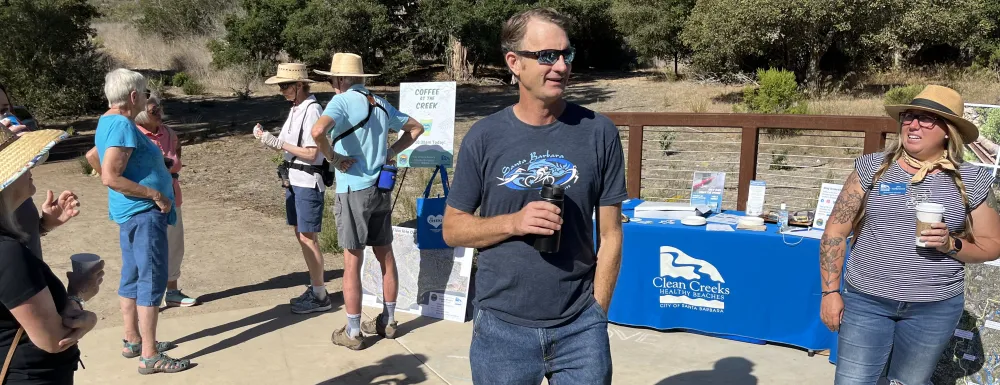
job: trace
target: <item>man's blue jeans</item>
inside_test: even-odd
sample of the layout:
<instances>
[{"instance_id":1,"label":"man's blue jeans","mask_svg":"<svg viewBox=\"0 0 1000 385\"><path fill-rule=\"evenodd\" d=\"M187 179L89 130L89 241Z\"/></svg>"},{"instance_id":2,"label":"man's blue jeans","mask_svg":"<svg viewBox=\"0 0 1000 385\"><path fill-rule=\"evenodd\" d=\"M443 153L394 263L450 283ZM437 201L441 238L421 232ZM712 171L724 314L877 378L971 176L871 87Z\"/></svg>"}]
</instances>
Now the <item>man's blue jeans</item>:
<instances>
[{"instance_id":1,"label":"man's blue jeans","mask_svg":"<svg viewBox=\"0 0 1000 385\"><path fill-rule=\"evenodd\" d=\"M476 385L539 385L544 375L550 385L611 385L612 369L607 315L595 301L570 323L552 328L528 328L504 322L481 308L476 311L470 355L473 381Z\"/></svg>"},{"instance_id":2,"label":"man's blue jeans","mask_svg":"<svg viewBox=\"0 0 1000 385\"><path fill-rule=\"evenodd\" d=\"M948 299L935 302L901 302L863 293L846 284L842 293L845 310L839 334L838 356L835 385L874 385L885 372L889 380L902 385L931 385L930 379L943 351L947 346L963 313L964 305L964 293Z\"/></svg>"}]
</instances>

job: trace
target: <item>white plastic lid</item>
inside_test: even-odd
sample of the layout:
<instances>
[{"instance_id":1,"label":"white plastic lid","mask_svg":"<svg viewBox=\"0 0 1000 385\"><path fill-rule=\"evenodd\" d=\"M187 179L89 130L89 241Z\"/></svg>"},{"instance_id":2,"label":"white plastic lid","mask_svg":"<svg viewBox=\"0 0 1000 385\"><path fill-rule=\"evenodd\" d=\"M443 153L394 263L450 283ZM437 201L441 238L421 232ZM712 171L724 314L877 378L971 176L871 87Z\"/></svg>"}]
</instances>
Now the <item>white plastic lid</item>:
<instances>
[{"instance_id":1,"label":"white plastic lid","mask_svg":"<svg viewBox=\"0 0 1000 385\"><path fill-rule=\"evenodd\" d=\"M780 205L780 209L782 210L786 210L786 205L787 204L783 203Z\"/></svg>"}]
</instances>

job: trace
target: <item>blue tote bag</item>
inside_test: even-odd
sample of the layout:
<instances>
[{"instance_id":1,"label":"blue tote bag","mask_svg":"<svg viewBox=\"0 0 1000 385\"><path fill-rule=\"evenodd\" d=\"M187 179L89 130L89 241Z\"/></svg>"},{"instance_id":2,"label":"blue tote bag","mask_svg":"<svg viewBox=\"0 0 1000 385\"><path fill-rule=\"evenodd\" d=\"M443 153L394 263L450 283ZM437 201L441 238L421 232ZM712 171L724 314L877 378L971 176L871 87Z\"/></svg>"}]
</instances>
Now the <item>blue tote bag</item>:
<instances>
[{"instance_id":1,"label":"blue tote bag","mask_svg":"<svg viewBox=\"0 0 1000 385\"><path fill-rule=\"evenodd\" d=\"M449 192L449 186L447 173L445 167L439 165L435 170L426 187L422 198L418 198L416 202L417 222L417 245L419 249L439 249L450 247L444 242L443 235L443 221L447 196ZM441 175L444 196L430 197L431 188L439 171Z\"/></svg>"}]
</instances>

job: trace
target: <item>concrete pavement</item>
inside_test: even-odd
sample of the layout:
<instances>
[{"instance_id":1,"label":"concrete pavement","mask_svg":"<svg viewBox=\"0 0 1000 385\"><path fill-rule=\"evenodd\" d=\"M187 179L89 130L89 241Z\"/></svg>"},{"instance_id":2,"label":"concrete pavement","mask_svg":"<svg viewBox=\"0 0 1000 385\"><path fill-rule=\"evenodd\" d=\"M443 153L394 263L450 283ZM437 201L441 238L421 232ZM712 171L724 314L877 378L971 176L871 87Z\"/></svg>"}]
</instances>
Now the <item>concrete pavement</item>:
<instances>
[{"instance_id":1,"label":"concrete pavement","mask_svg":"<svg viewBox=\"0 0 1000 385\"><path fill-rule=\"evenodd\" d=\"M468 356L473 322L459 323L399 313L401 336L393 340L381 340L363 351L351 351L329 343L330 333L345 322L344 311L301 316L290 314L288 304L167 319L159 324L159 339L177 341L181 346L167 354L176 357L190 357L198 366L183 373L142 376L137 373L138 359L125 359L120 355L122 327L113 327L92 331L81 343L85 368L77 371L76 384L282 384L435 384L472 385ZM612 325L609 329L612 346L615 384L677 385L832 384L834 369L825 356L808 357L805 351L773 345L756 345L680 332L667 333ZM366 317L376 315L379 309L365 308Z\"/></svg>"}]
</instances>

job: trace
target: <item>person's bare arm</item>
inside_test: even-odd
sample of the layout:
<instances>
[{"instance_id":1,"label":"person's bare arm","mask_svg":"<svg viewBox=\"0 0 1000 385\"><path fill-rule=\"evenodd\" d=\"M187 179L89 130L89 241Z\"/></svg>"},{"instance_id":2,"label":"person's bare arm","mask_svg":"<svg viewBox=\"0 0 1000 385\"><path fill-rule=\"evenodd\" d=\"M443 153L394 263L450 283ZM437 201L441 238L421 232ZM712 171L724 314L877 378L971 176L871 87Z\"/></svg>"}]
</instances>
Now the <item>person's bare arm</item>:
<instances>
[{"instance_id":1,"label":"person's bare arm","mask_svg":"<svg viewBox=\"0 0 1000 385\"><path fill-rule=\"evenodd\" d=\"M22 326L30 339L34 344L47 353L60 353L72 345L61 346L60 342L73 331L63 325L63 319L56 307L49 288L44 288L25 302L11 309L11 313Z\"/></svg>"},{"instance_id":2,"label":"person's bare arm","mask_svg":"<svg viewBox=\"0 0 1000 385\"><path fill-rule=\"evenodd\" d=\"M981 263L996 260L1000 255L1000 207L991 188L985 202L972 211L973 226L971 230L975 239L975 243L963 238L963 249L956 254L953 258L966 263ZM952 242L947 242L938 249L945 253L953 249ZM937 224L934 229L941 231L942 235L947 236L947 228L941 224ZM950 237L946 237L947 241L952 241ZM929 246L935 243L928 242Z\"/></svg>"},{"instance_id":3,"label":"person's bare arm","mask_svg":"<svg viewBox=\"0 0 1000 385\"><path fill-rule=\"evenodd\" d=\"M102 170L99 156L97 147L95 146L86 153L85 157L89 164L92 168L94 170L100 175L102 174Z\"/></svg>"},{"instance_id":4,"label":"person's bare arm","mask_svg":"<svg viewBox=\"0 0 1000 385\"><path fill-rule=\"evenodd\" d=\"M311 162L315 160L319 152L317 147L299 147L285 142L282 147L282 150L288 152L297 157L297 158L306 162Z\"/></svg>"},{"instance_id":5,"label":"person's bare arm","mask_svg":"<svg viewBox=\"0 0 1000 385\"><path fill-rule=\"evenodd\" d=\"M329 160L336 159L333 149L327 134L335 125L335 121L327 115L321 115L311 129L311 134L316 144L319 151Z\"/></svg>"},{"instance_id":6,"label":"person's bare arm","mask_svg":"<svg viewBox=\"0 0 1000 385\"><path fill-rule=\"evenodd\" d=\"M413 118L409 118L407 122L402 126L400 135L390 148L392 151L390 155L398 154L406 149L413 144L424 131L423 125Z\"/></svg>"},{"instance_id":7,"label":"person's bare arm","mask_svg":"<svg viewBox=\"0 0 1000 385\"><path fill-rule=\"evenodd\" d=\"M597 254L597 263L594 281L594 296L598 303L604 310L608 311L619 274L621 262L623 237L621 219L621 203L610 206L600 206L597 213L597 217L599 228L600 243Z\"/></svg>"},{"instance_id":8,"label":"person's bare arm","mask_svg":"<svg viewBox=\"0 0 1000 385\"><path fill-rule=\"evenodd\" d=\"M107 187L124 195L128 196L153 200L160 209L164 212L169 212L170 208L171 202L158 191L149 187L143 186L124 177L123 173L126 167L129 158L132 152L132 148L114 147L109 147L105 152L101 175L102 183Z\"/></svg>"},{"instance_id":9,"label":"person's bare arm","mask_svg":"<svg viewBox=\"0 0 1000 385\"><path fill-rule=\"evenodd\" d=\"M513 236L521 236L530 234L541 235L550 235L561 228L562 220L559 214L559 208L551 203L539 201L529 203L518 212L486 218L480 217L446 205L443 227L443 238L449 246L458 247L483 248L497 244Z\"/></svg>"},{"instance_id":10,"label":"person's bare arm","mask_svg":"<svg viewBox=\"0 0 1000 385\"><path fill-rule=\"evenodd\" d=\"M820 250L820 262L823 291L839 290L848 241L847 239L851 234L853 223L864 203L865 190L861 184L859 174L855 170L848 178L835 204L821 239Z\"/></svg>"}]
</instances>

